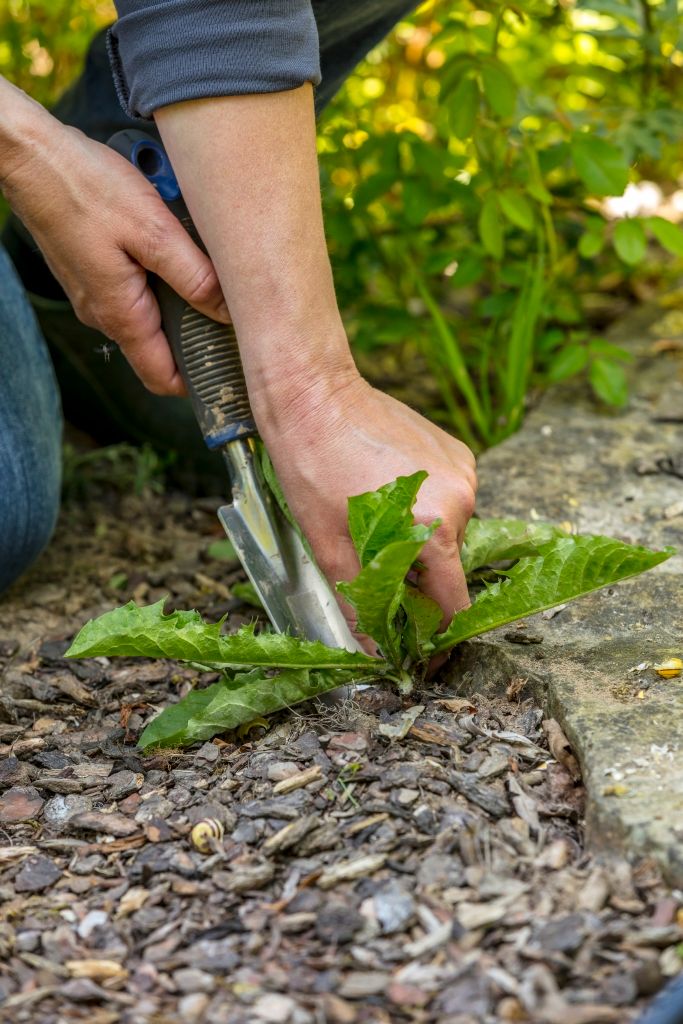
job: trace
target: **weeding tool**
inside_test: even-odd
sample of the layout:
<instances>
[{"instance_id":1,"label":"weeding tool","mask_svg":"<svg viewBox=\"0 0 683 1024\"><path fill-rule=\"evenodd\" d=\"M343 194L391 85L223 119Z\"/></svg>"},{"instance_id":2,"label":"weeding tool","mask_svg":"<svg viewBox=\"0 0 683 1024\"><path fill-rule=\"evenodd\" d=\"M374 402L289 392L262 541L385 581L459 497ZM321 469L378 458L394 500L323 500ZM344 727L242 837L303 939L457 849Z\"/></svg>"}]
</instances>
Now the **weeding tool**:
<instances>
[{"instance_id":1,"label":"weeding tool","mask_svg":"<svg viewBox=\"0 0 683 1024\"><path fill-rule=\"evenodd\" d=\"M351 633L326 579L307 553L299 535L282 512L263 476L257 451L258 434L250 406L234 327L220 324L191 307L161 279L155 279L154 287L160 306L163 326L208 449L221 451L227 466L231 489L231 502L218 510L218 516L276 631L354 651L362 649ZM204 248L184 202L168 157L161 143L153 136L137 130L126 130L113 135L108 144L141 171L198 245Z\"/></svg>"}]
</instances>

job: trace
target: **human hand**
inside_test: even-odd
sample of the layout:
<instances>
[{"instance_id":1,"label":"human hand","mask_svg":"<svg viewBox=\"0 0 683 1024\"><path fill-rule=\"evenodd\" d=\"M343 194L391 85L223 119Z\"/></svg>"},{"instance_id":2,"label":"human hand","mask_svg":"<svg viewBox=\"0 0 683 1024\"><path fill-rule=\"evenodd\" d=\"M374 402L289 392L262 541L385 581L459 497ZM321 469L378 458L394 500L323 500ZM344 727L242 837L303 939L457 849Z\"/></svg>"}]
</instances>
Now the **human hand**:
<instances>
[{"instance_id":1,"label":"human hand","mask_svg":"<svg viewBox=\"0 0 683 1024\"><path fill-rule=\"evenodd\" d=\"M58 121L39 108L34 115L32 144L16 151L13 160L2 167L0 183L11 206L33 236L51 270L66 292L79 319L118 343L133 369L151 392L170 396L186 393L162 327L158 304L148 282L147 270L159 276L194 307L217 321L229 322L230 318L213 265L162 201L153 186L119 154Z\"/></svg>"},{"instance_id":2,"label":"human hand","mask_svg":"<svg viewBox=\"0 0 683 1024\"><path fill-rule=\"evenodd\" d=\"M308 386L301 398L285 400L260 404L258 393L251 396L256 418L290 507L331 585L354 577L360 568L347 528L347 497L377 488L395 478L425 469L429 474L418 495L414 513L416 521L427 524L438 518L442 523L422 550L418 586L442 607L444 628L456 612L470 605L459 553L465 528L473 511L476 491L475 458L466 446L408 407L371 387L354 373L324 394ZM353 627L353 610L340 601ZM261 408L269 410L260 416Z\"/></svg>"}]
</instances>

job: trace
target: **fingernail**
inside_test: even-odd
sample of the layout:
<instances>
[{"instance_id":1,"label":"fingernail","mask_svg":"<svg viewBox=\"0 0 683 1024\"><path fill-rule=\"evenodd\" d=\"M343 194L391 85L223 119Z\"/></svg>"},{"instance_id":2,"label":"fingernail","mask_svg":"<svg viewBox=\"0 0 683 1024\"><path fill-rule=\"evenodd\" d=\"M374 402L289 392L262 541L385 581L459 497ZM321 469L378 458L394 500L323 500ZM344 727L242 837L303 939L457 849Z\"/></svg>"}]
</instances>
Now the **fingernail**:
<instances>
[{"instance_id":1,"label":"fingernail","mask_svg":"<svg viewBox=\"0 0 683 1024\"><path fill-rule=\"evenodd\" d=\"M231 319L228 307L226 303L222 302L219 306L217 311L219 319L223 322L227 323L231 322Z\"/></svg>"}]
</instances>

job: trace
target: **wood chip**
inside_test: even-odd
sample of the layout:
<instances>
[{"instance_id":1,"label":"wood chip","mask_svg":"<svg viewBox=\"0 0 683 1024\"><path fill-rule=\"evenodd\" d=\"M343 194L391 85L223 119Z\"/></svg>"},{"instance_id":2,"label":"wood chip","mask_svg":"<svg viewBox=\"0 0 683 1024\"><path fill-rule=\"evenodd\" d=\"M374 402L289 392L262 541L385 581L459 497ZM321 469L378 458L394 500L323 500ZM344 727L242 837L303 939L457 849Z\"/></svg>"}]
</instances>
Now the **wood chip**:
<instances>
[{"instance_id":1,"label":"wood chip","mask_svg":"<svg viewBox=\"0 0 683 1024\"><path fill-rule=\"evenodd\" d=\"M37 846L6 846L0 847L0 866L7 866L38 852Z\"/></svg>"},{"instance_id":2,"label":"wood chip","mask_svg":"<svg viewBox=\"0 0 683 1024\"><path fill-rule=\"evenodd\" d=\"M119 902L116 914L116 918L123 918L140 909L148 899L150 894L149 890L142 887L133 887L124 893Z\"/></svg>"},{"instance_id":3,"label":"wood chip","mask_svg":"<svg viewBox=\"0 0 683 1024\"><path fill-rule=\"evenodd\" d=\"M462 738L460 734L456 734L448 729L434 722L427 721L415 723L409 730L408 736L414 739L427 743L446 746L460 746Z\"/></svg>"},{"instance_id":4,"label":"wood chip","mask_svg":"<svg viewBox=\"0 0 683 1024\"><path fill-rule=\"evenodd\" d=\"M469 698L449 698L445 699L439 699L433 702L456 715L465 711L469 713L476 713L477 708Z\"/></svg>"},{"instance_id":5,"label":"wood chip","mask_svg":"<svg viewBox=\"0 0 683 1024\"><path fill-rule=\"evenodd\" d=\"M115 813L110 814L92 811L75 815L68 820L69 830L86 830L121 837L128 837L139 831L137 823L121 814Z\"/></svg>"},{"instance_id":6,"label":"wood chip","mask_svg":"<svg viewBox=\"0 0 683 1024\"><path fill-rule=\"evenodd\" d=\"M262 849L264 853L271 854L289 849L295 845L320 824L319 819L314 815L308 815L286 825L263 843Z\"/></svg>"},{"instance_id":7,"label":"wood chip","mask_svg":"<svg viewBox=\"0 0 683 1024\"><path fill-rule=\"evenodd\" d=\"M542 722L542 728L547 738L551 753L556 760L567 770L573 781L579 781L581 777L580 767L569 742L556 719L547 719Z\"/></svg>"},{"instance_id":8,"label":"wood chip","mask_svg":"<svg viewBox=\"0 0 683 1024\"><path fill-rule=\"evenodd\" d=\"M387 854L366 855L353 860L338 863L324 870L318 878L317 883L320 888L329 889L342 882L351 881L363 876L369 876L382 867L387 859Z\"/></svg>"},{"instance_id":9,"label":"wood chip","mask_svg":"<svg viewBox=\"0 0 683 1024\"><path fill-rule=\"evenodd\" d=\"M86 978L94 980L117 979L125 979L129 972L116 961L107 959L83 959L81 960L68 960L65 965L72 978Z\"/></svg>"},{"instance_id":10,"label":"wood chip","mask_svg":"<svg viewBox=\"0 0 683 1024\"><path fill-rule=\"evenodd\" d=\"M492 902L484 903L461 902L457 907L456 913L457 919L461 926L468 930L477 930L490 927L503 919L508 910L510 901L506 898Z\"/></svg>"},{"instance_id":11,"label":"wood chip","mask_svg":"<svg viewBox=\"0 0 683 1024\"><path fill-rule=\"evenodd\" d=\"M87 707L95 706L96 701L91 692L71 673L60 673L53 674L48 677L49 684L62 692L74 701Z\"/></svg>"},{"instance_id":12,"label":"wood chip","mask_svg":"<svg viewBox=\"0 0 683 1024\"><path fill-rule=\"evenodd\" d=\"M348 835L352 836L358 834L366 829L389 819L390 815L384 811L364 818L359 821L351 823L346 830Z\"/></svg>"},{"instance_id":13,"label":"wood chip","mask_svg":"<svg viewBox=\"0 0 683 1024\"><path fill-rule=\"evenodd\" d=\"M279 795L286 794L295 790L306 786L322 778L322 771L320 766L316 764L307 769L280 781L273 788L273 793Z\"/></svg>"}]
</instances>

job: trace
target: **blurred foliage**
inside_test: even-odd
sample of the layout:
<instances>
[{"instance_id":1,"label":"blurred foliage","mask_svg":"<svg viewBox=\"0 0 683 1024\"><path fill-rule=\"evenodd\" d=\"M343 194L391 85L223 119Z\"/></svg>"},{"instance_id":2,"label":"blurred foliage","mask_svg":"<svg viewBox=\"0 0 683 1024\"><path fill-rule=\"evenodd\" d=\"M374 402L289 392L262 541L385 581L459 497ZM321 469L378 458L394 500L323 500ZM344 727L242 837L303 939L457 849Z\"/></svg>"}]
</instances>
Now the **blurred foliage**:
<instances>
[{"instance_id":1,"label":"blurred foliage","mask_svg":"<svg viewBox=\"0 0 683 1024\"><path fill-rule=\"evenodd\" d=\"M586 373L598 399L617 407L627 400L623 352L600 337L600 329L627 300L649 294L665 279L680 272L683 261L683 230L667 218L643 212L632 197L635 182L656 181L666 195L676 191L683 168L683 33L680 0L519 0L512 5L491 0L430 0L367 57L324 116L319 133L326 223L340 302L353 343L363 365L428 368L441 407L434 410L477 448L494 442L519 426L528 392L534 385ZM48 104L76 73L91 34L113 17L110 4L95 0L11 0L1 17L0 71ZM611 207L604 197L621 195L630 181L624 204Z\"/></svg>"},{"instance_id":2,"label":"blurred foliage","mask_svg":"<svg viewBox=\"0 0 683 1024\"><path fill-rule=\"evenodd\" d=\"M81 502L87 498L105 493L132 494L143 496L153 493L160 494L166 490L166 473L175 460L173 454L161 455L146 443L139 446L122 443L84 450L66 441L63 447L62 480L62 497L67 502Z\"/></svg>"},{"instance_id":3,"label":"blurred foliage","mask_svg":"<svg viewBox=\"0 0 683 1024\"><path fill-rule=\"evenodd\" d=\"M112 0L4 0L0 5L0 72L40 102L49 106L71 82L81 69L83 58L90 41L97 31L115 20L115 10Z\"/></svg>"}]
</instances>

